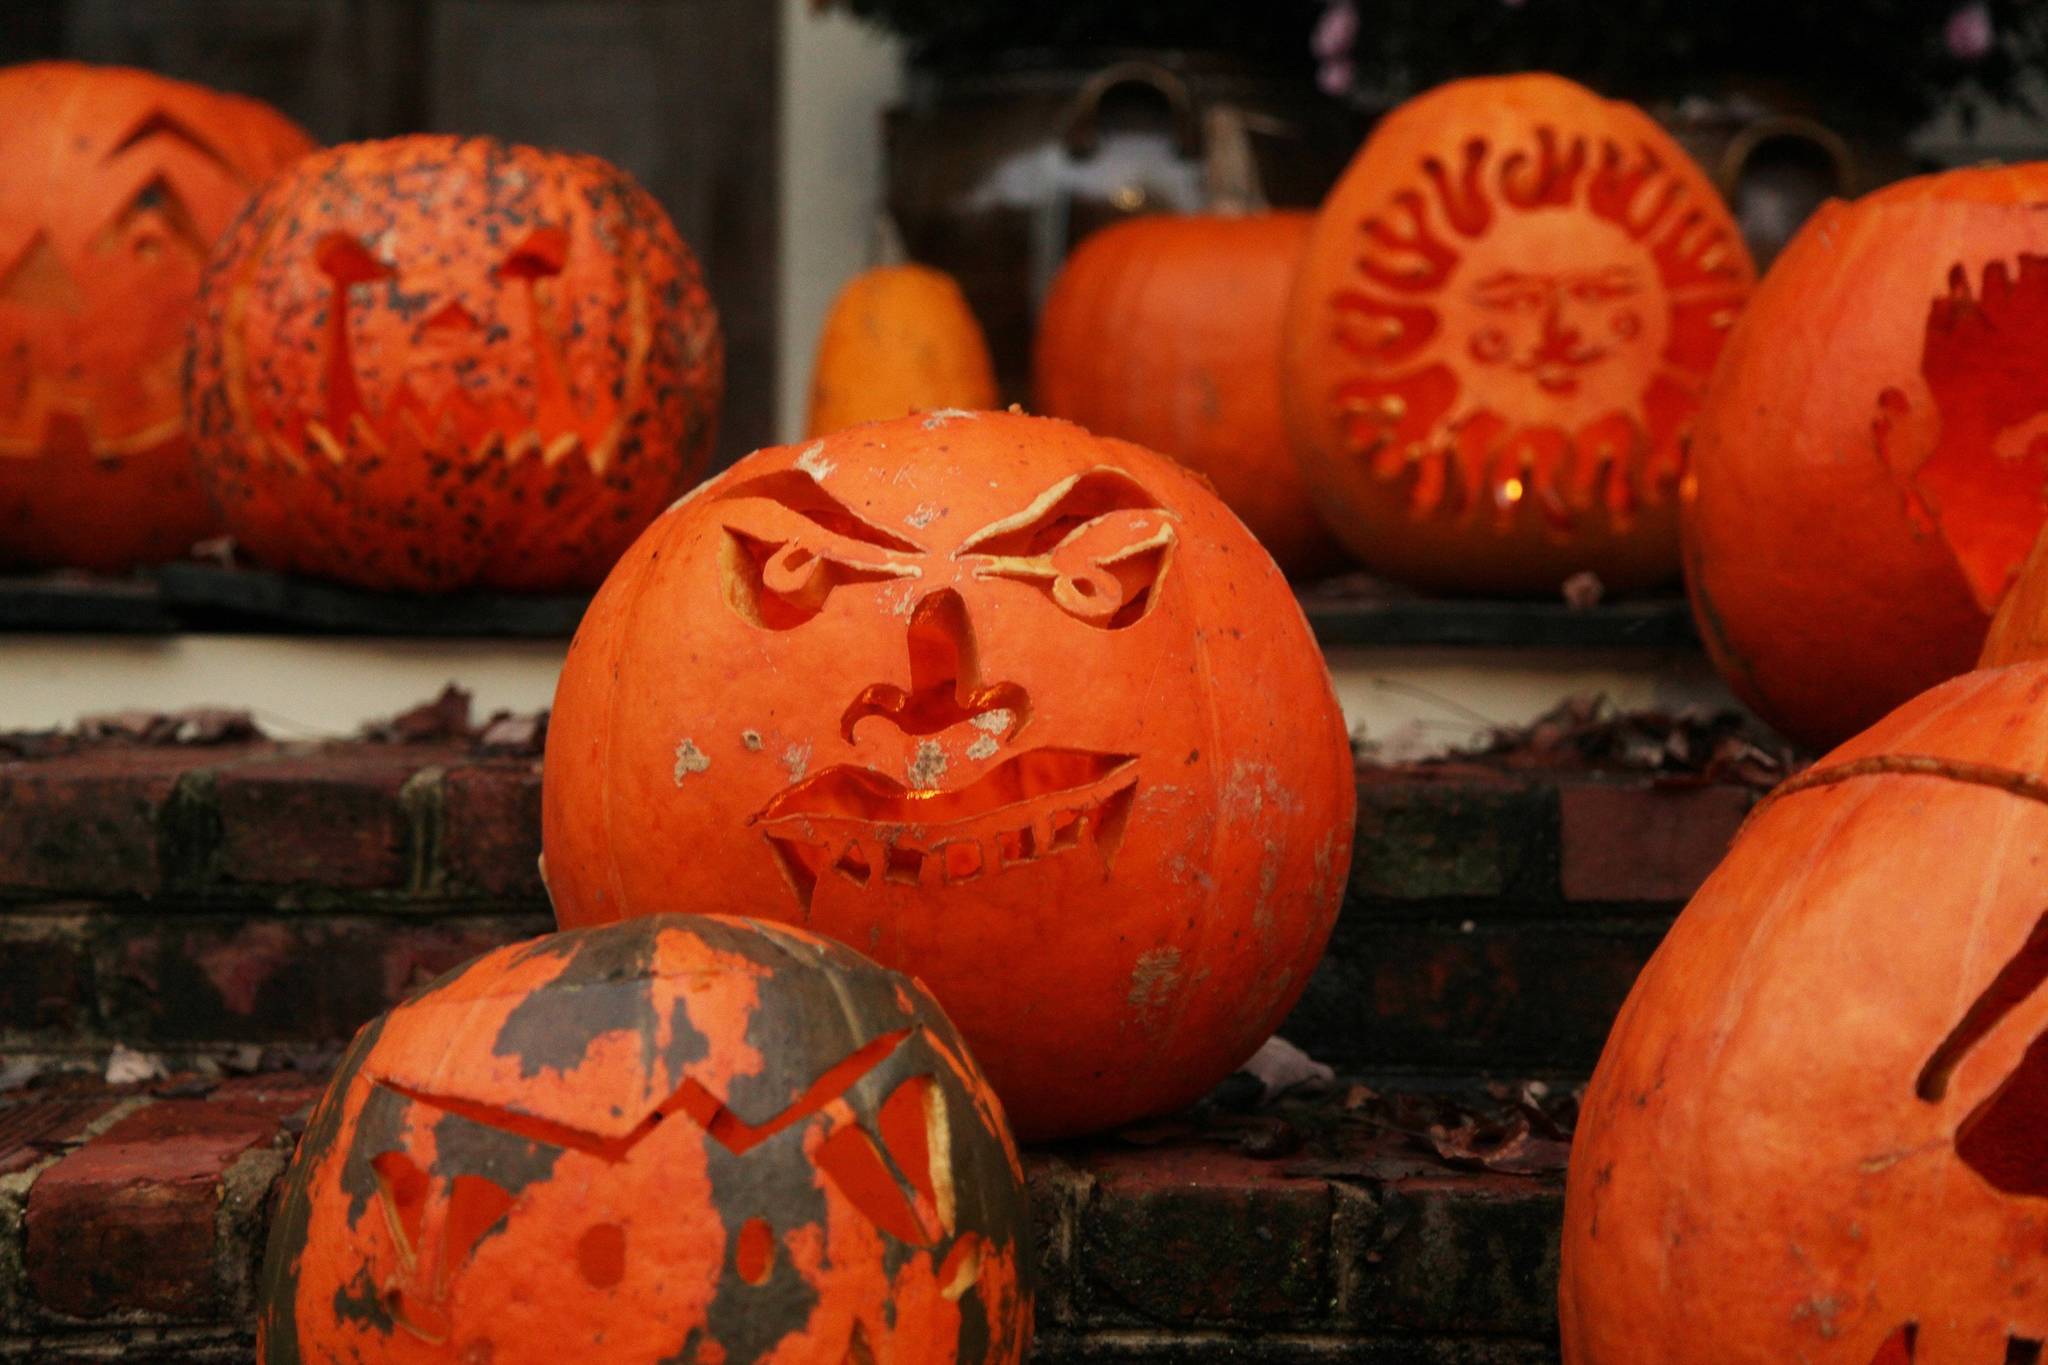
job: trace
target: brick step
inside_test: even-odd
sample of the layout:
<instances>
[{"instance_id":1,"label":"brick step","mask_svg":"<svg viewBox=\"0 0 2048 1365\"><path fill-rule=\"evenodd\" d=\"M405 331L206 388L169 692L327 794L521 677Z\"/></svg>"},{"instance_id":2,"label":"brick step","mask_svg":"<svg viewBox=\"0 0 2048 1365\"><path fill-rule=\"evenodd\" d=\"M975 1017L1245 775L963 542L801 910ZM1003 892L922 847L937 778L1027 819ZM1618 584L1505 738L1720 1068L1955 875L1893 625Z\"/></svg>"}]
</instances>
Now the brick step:
<instances>
[{"instance_id":1,"label":"brick step","mask_svg":"<svg viewBox=\"0 0 2048 1365\"><path fill-rule=\"evenodd\" d=\"M1371 1362L1376 1365L1526 1365L1554 1361L1556 1250L1562 1195L1561 1147L1553 1143L1508 1173L1440 1156L1405 1114L1443 1111L1442 1097L1364 1102L1342 1089L1321 1101L1290 1101L1257 1116L1212 1112L1114 1138L1049 1146L1026 1153L1040 1258L1037 1362ZM60 1083L0 1094L0 1358L48 1365L117 1359L180 1362L247 1361L253 1337L256 1272L277 1186L322 1079L296 1072L113 1088Z\"/></svg>"},{"instance_id":2,"label":"brick step","mask_svg":"<svg viewBox=\"0 0 2048 1365\"><path fill-rule=\"evenodd\" d=\"M474 745L349 743L302 746L252 742L207 746L102 746L0 762L0 1018L0 1056L97 1065L117 1042L187 1064L270 1048L315 1052L343 1043L363 1021L448 968L493 945L546 930L551 920L537 872L540 778L537 756L483 754ZM1747 786L1463 761L1360 769L1357 849L1345 907L1329 953L1285 1032L1316 1057L1369 1073L1581 1076L1591 1068L1614 1011L1672 916L1718 859L1755 795Z\"/></svg>"}]
</instances>

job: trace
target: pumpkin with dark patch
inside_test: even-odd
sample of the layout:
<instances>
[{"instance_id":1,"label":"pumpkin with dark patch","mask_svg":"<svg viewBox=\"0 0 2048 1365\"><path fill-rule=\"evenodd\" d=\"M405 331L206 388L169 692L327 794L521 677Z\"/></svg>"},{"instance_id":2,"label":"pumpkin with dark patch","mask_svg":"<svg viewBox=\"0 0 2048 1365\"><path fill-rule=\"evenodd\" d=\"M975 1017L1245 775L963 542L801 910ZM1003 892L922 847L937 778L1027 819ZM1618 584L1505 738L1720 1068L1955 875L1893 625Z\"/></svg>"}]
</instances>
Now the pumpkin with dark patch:
<instances>
[{"instance_id":1,"label":"pumpkin with dark patch","mask_svg":"<svg viewBox=\"0 0 2048 1365\"><path fill-rule=\"evenodd\" d=\"M258 1357L264 1365L425 1362L560 1365L564 1362L1018 1362L1031 1334L1029 1227L1021 1168L998 1105L948 1020L918 984L805 933L719 916L658 916L511 945L473 961L362 1030L313 1116L284 1186L265 1263Z\"/></svg>"},{"instance_id":2,"label":"pumpkin with dark patch","mask_svg":"<svg viewBox=\"0 0 2048 1365\"><path fill-rule=\"evenodd\" d=\"M723 382L722 335L694 259L655 200L625 172L600 160L476 138L416 136L339 147L307 159L266 187L221 245L207 272L188 388L202 475L240 545L265 564L375 588L441 592L470 586L545 591L595 584L639 531L708 467Z\"/></svg>"},{"instance_id":3,"label":"pumpkin with dark patch","mask_svg":"<svg viewBox=\"0 0 2048 1365\"><path fill-rule=\"evenodd\" d=\"M1351 750L1325 665L1297 602L1270 556L1197 475L1154 452L1055 420L1004 413L929 413L754 453L662 517L621 562L582 620L557 689L545 761L544 844L553 903L565 927L738 895L758 914L825 933L927 983L961 1028L1026 1139L1081 1133L1191 1103L1259 1048L1302 992L1334 923L1349 866L1355 796Z\"/></svg>"},{"instance_id":4,"label":"pumpkin with dark patch","mask_svg":"<svg viewBox=\"0 0 2048 1365\"><path fill-rule=\"evenodd\" d=\"M76 566L111 571L181 556L219 526L194 473L180 389L186 341L207 253L259 181L313 146L303 132L263 103L134 70L49 61L0 70L0 563Z\"/></svg>"}]
</instances>

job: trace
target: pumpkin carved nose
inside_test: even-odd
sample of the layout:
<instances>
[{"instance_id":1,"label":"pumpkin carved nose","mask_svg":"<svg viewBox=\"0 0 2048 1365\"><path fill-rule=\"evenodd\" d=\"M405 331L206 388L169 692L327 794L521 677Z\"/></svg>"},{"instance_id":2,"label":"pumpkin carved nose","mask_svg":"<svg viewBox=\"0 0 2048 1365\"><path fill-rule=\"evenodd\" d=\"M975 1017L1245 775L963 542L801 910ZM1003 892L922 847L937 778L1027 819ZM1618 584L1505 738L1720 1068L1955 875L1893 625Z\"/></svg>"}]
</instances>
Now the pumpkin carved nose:
<instances>
[{"instance_id":1,"label":"pumpkin carved nose","mask_svg":"<svg viewBox=\"0 0 2048 1365\"><path fill-rule=\"evenodd\" d=\"M1025 722L1029 701L1025 688L1014 682L983 683L965 602L957 591L949 588L928 595L914 607L907 632L911 685L907 690L892 683L877 683L862 690L842 716L842 735L851 744L857 723L870 715L881 715L908 735L935 735L959 723L1006 712L993 732L999 736L1015 734Z\"/></svg>"}]
</instances>

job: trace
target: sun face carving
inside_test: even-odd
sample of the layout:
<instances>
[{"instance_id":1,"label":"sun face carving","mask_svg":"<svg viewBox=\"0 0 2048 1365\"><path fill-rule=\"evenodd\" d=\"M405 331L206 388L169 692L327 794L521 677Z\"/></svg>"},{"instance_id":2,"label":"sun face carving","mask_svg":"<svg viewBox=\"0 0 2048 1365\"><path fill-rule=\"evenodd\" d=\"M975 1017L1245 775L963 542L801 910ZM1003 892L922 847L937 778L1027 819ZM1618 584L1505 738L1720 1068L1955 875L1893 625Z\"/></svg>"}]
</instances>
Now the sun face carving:
<instances>
[{"instance_id":1,"label":"sun face carving","mask_svg":"<svg viewBox=\"0 0 2048 1365\"><path fill-rule=\"evenodd\" d=\"M755 453L668 513L607 582L572 647L552 716L544 817L553 900L564 924L603 922L661 894L740 896L753 912L822 931L930 984L989 1069L1020 1131L1074 1131L1177 1102L1248 1056L1303 986L1341 894L1353 792L1343 728L1321 661L1283 579L1235 517L1190 473L1147 451L1054 421L1003 413L931 413ZM1062 1061L1085 1037L1117 1039L1098 1060L1108 1081L1078 1094Z\"/></svg>"},{"instance_id":2,"label":"sun face carving","mask_svg":"<svg viewBox=\"0 0 2048 1365\"><path fill-rule=\"evenodd\" d=\"M365 1031L315 1116L289 1176L268 1260L260 1358L544 1365L566 1359L861 1360L918 1352L968 1365L1016 1362L1029 1336L1029 1293L1021 1284L1022 1176L993 1100L948 1023L918 988L834 944L733 919L663 916L520 944L489 954Z\"/></svg>"},{"instance_id":3,"label":"sun face carving","mask_svg":"<svg viewBox=\"0 0 2048 1365\"><path fill-rule=\"evenodd\" d=\"M183 553L216 524L192 475L180 391L184 347L207 251L258 181L312 144L280 115L258 103L138 72L65 63L37 63L0 71L0 562L72 563L108 569Z\"/></svg>"},{"instance_id":4,"label":"sun face carving","mask_svg":"<svg viewBox=\"0 0 2048 1365\"><path fill-rule=\"evenodd\" d=\"M1671 175L1658 150L1542 125L1525 146L1500 148L1480 137L1465 142L1455 179L1441 158L1426 158L1413 182L1360 222L1354 279L1329 298L1329 313L1348 373L1328 393L1346 451L1381 480L1403 484L1411 516L1510 520L1524 501L1561 532L1593 510L1624 527L1642 506L1670 498L1682 466L1677 434L1749 282L1729 228L1702 212L1694 189Z\"/></svg>"},{"instance_id":5,"label":"sun face carving","mask_svg":"<svg viewBox=\"0 0 2048 1365\"><path fill-rule=\"evenodd\" d=\"M192 380L202 467L239 540L264 561L372 586L440 590L459 587L559 588L594 581L645 523L708 463L722 381L722 340L695 262L654 200L625 173L599 160L474 139L421 136L345 147L309 160L268 189L210 267Z\"/></svg>"}]
</instances>

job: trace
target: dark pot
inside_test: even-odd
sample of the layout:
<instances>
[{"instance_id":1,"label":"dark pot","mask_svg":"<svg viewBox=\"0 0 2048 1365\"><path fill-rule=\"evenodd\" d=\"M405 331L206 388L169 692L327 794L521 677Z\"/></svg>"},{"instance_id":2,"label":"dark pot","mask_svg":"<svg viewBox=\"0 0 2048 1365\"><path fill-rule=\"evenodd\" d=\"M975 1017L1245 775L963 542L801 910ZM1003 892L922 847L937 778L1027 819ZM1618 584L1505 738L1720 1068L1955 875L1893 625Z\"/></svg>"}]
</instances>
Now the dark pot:
<instances>
[{"instance_id":1,"label":"dark pot","mask_svg":"<svg viewBox=\"0 0 2048 1365\"><path fill-rule=\"evenodd\" d=\"M1303 75L1276 73L1213 55L1148 52L1106 54L1094 64L1046 65L1027 57L995 58L979 70L916 71L907 101L887 115L888 205L912 258L955 274L987 333L1005 401L1030 401L1030 350L1038 310L1067 252L1087 233L1122 218L1155 211L1198 211L1207 206L1205 130L1217 109L1230 109L1243 119L1266 200L1275 207L1313 207L1332 184L1363 137L1365 116L1319 94Z\"/></svg>"}]
</instances>

